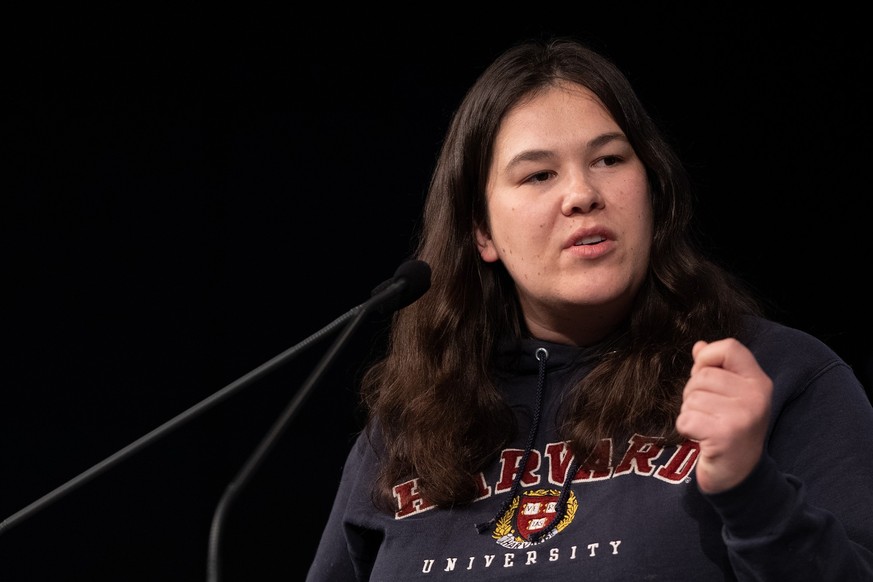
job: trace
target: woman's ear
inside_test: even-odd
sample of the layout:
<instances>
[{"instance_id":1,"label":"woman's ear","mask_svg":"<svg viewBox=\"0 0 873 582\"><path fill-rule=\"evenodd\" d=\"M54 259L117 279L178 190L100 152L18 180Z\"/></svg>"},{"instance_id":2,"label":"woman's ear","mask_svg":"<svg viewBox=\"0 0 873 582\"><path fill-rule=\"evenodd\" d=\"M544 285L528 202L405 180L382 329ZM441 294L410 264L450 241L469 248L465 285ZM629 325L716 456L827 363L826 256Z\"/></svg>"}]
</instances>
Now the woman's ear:
<instances>
[{"instance_id":1,"label":"woman's ear","mask_svg":"<svg viewBox=\"0 0 873 582\"><path fill-rule=\"evenodd\" d=\"M477 248L482 259L486 262L496 262L499 258L495 244L486 226L478 225L475 230Z\"/></svg>"}]
</instances>

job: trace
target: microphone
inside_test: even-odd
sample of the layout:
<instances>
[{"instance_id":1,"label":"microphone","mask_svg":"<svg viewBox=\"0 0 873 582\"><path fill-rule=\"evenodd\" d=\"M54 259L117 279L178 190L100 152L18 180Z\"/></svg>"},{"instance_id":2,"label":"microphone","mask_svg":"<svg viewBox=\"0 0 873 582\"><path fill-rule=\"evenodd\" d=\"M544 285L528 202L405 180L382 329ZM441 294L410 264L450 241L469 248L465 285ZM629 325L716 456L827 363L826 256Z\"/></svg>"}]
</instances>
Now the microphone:
<instances>
[{"instance_id":1,"label":"microphone","mask_svg":"<svg viewBox=\"0 0 873 582\"><path fill-rule=\"evenodd\" d=\"M372 290L370 299L352 310L356 316L346 327L319 363L301 388L297 392L288 406L249 458L241 470L226 488L216 507L210 529L207 562L207 582L220 582L220 548L222 532L228 509L246 483L278 440L284 430L296 414L314 386L321 378L333 359L346 344L353 333L369 312L375 310L386 315L407 306L417 300L431 287L431 268L426 262L419 260L408 260L400 265L391 279L385 281Z\"/></svg>"},{"instance_id":2,"label":"microphone","mask_svg":"<svg viewBox=\"0 0 873 582\"><path fill-rule=\"evenodd\" d=\"M392 278L385 281L372 290L370 302L374 303L374 307L381 315L387 315L409 305L418 299L431 287L431 269L428 263L420 260L407 260L397 268Z\"/></svg>"},{"instance_id":3,"label":"microphone","mask_svg":"<svg viewBox=\"0 0 873 582\"><path fill-rule=\"evenodd\" d=\"M409 305L422 296L430 287L431 270L428 264L419 260L408 260L399 266L392 277L373 289L370 299L353 308L307 338L269 360L163 424L17 512L0 523L0 535L16 524L57 500L180 426L197 417L208 409L289 361L304 349L334 330L343 322L356 317L346 328L342 337L338 340L302 389L298 391L286 415L289 420L308 395L310 390L331 359L366 315L374 309L387 314Z\"/></svg>"}]
</instances>

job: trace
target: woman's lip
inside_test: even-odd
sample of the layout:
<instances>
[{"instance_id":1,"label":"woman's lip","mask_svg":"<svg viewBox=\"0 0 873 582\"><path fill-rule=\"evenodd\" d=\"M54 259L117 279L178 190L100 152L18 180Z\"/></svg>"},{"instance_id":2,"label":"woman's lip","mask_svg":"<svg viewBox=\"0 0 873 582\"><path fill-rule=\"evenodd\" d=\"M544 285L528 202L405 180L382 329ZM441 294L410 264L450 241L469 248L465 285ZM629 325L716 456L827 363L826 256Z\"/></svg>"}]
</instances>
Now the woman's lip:
<instances>
[{"instance_id":1,"label":"woman's lip","mask_svg":"<svg viewBox=\"0 0 873 582\"><path fill-rule=\"evenodd\" d=\"M576 230L567 240L565 244L565 248L594 246L599 245L613 240L615 238L608 229L599 227ZM582 240L592 244L579 244Z\"/></svg>"},{"instance_id":2,"label":"woman's lip","mask_svg":"<svg viewBox=\"0 0 873 582\"><path fill-rule=\"evenodd\" d=\"M571 254L576 257L590 259L598 258L608 253L615 248L616 242L611 239L607 238L595 244L571 245L564 249Z\"/></svg>"}]
</instances>

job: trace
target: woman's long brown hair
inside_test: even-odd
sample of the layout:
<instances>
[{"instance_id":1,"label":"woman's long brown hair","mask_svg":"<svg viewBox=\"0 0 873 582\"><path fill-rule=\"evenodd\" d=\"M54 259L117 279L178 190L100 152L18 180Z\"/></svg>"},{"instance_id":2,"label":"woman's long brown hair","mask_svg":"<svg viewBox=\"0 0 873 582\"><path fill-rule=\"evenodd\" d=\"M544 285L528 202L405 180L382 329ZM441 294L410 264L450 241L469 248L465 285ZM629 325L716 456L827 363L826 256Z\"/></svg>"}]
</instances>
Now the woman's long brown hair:
<instances>
[{"instance_id":1,"label":"woman's long brown hair","mask_svg":"<svg viewBox=\"0 0 873 582\"><path fill-rule=\"evenodd\" d=\"M569 38L521 42L498 57L472 86L455 113L442 146L428 191L414 257L426 261L432 269L432 287L422 298L394 315L385 357L370 367L362 378L362 398L370 418L368 429L377 431L386 448L375 497L390 503L392 485L416 476L423 498L442 507L467 502L477 493L474 477L516 431L514 418L495 387L491 368L498 339L526 334L513 282L500 263L485 263L479 258L473 231L486 220L485 186L495 136L504 114L524 98L562 79L585 86L598 96L624 132L647 170L653 208L654 228L650 266L635 303L619 333L618 350L602 358L580 383L570 388L561 420L561 433L577 457L584 459L601 438L638 431L664 435L670 442L676 439L674 424L691 364L691 347L697 339L711 340L739 333L743 314L759 313L758 304L729 273L699 251L692 232L692 194L690 180L682 164L641 103L625 76L609 59Z\"/></svg>"}]
</instances>

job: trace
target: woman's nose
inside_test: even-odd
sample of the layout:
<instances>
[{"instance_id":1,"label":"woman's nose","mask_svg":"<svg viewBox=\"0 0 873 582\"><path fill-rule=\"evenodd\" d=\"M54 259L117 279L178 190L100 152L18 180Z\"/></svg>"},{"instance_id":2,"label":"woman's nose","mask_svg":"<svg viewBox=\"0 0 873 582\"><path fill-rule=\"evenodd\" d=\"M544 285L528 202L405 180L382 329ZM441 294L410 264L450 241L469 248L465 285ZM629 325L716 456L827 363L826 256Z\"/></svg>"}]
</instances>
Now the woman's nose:
<instances>
[{"instance_id":1,"label":"woman's nose","mask_svg":"<svg viewBox=\"0 0 873 582\"><path fill-rule=\"evenodd\" d=\"M562 201L562 213L567 216L577 213L587 213L599 208L603 208L603 199L596 187L582 177L575 177L569 181Z\"/></svg>"}]
</instances>

